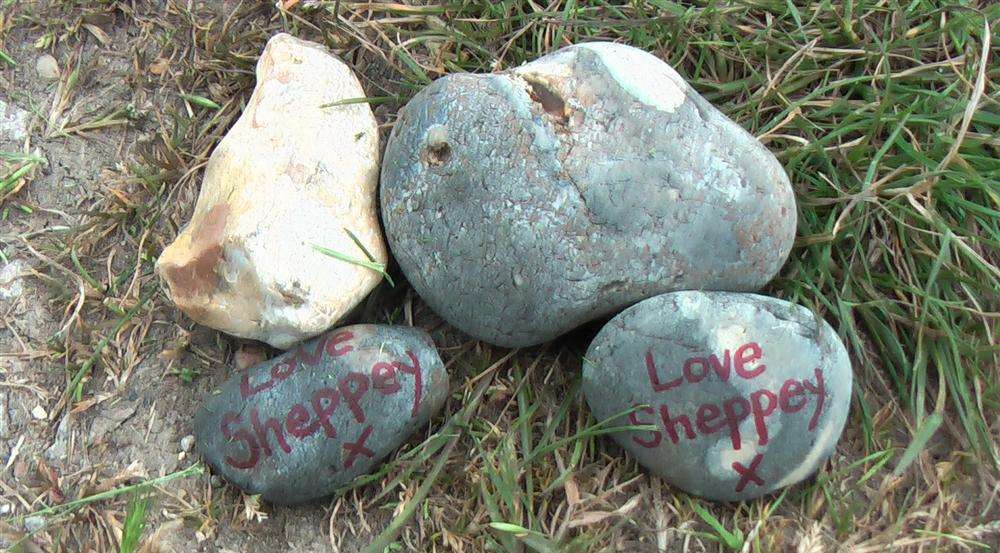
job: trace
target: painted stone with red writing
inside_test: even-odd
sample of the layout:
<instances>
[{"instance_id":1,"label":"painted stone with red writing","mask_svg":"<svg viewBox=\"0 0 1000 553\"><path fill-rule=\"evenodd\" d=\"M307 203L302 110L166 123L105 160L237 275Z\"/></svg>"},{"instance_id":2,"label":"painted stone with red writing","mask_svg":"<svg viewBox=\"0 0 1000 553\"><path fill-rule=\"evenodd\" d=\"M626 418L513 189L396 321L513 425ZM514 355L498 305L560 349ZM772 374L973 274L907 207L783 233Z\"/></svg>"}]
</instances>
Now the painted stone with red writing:
<instances>
[{"instance_id":1,"label":"painted stone with red writing","mask_svg":"<svg viewBox=\"0 0 1000 553\"><path fill-rule=\"evenodd\" d=\"M432 415L442 407L448 394L448 375L430 338L424 331L410 327L375 325L356 325L334 330L268 361L233 376L198 411L195 421L196 446L212 469L248 494L261 494L265 500L277 503L299 503L322 497L358 476L370 472L380 461L426 424Z\"/></svg>"},{"instance_id":2,"label":"painted stone with red writing","mask_svg":"<svg viewBox=\"0 0 1000 553\"><path fill-rule=\"evenodd\" d=\"M652 54L621 44L595 42L567 47L509 71L484 75L454 74L442 77L416 95L401 111L386 148L381 173L382 216L391 250L416 291L448 322L478 339L516 348L545 342L589 320L608 315L645 298L669 291L699 288L735 291L756 291L777 273L790 252L796 226L796 208L790 182L780 163L757 139L699 95L674 69Z\"/></svg>"},{"instance_id":3,"label":"painted stone with red writing","mask_svg":"<svg viewBox=\"0 0 1000 553\"><path fill-rule=\"evenodd\" d=\"M715 500L735 501L755 498L801 481L814 473L833 452L847 418L851 394L852 372L846 349L833 329L809 310L778 299L751 294L687 291L664 294L642 301L619 314L600 331L588 349L583 366L584 393L596 419L603 420L624 412L614 425L649 425L649 429L617 433L613 437L646 468L687 492Z\"/></svg>"}]
</instances>

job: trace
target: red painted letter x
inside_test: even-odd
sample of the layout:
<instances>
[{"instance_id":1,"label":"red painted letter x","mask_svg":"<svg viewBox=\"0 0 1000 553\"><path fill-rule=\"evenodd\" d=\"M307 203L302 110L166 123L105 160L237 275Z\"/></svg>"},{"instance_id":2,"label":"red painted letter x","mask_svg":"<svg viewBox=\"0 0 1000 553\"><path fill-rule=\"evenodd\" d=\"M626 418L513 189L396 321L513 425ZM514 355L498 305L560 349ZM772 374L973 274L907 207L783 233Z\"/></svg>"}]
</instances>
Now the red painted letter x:
<instances>
[{"instance_id":1,"label":"red painted letter x","mask_svg":"<svg viewBox=\"0 0 1000 553\"><path fill-rule=\"evenodd\" d=\"M374 452L363 445L372 432L373 427L369 424L362 433L357 442L346 442L343 447L348 453L347 457L344 463L344 468L350 468L358 454L362 454L369 458L374 458Z\"/></svg>"},{"instance_id":2,"label":"red painted letter x","mask_svg":"<svg viewBox=\"0 0 1000 553\"><path fill-rule=\"evenodd\" d=\"M752 460L749 467L744 467L740 462L732 462L732 468L740 475L740 479L735 489L737 493L742 492L745 487L749 482L753 482L759 485L763 485L764 481L756 472L757 467L763 458L763 454L757 454Z\"/></svg>"}]
</instances>

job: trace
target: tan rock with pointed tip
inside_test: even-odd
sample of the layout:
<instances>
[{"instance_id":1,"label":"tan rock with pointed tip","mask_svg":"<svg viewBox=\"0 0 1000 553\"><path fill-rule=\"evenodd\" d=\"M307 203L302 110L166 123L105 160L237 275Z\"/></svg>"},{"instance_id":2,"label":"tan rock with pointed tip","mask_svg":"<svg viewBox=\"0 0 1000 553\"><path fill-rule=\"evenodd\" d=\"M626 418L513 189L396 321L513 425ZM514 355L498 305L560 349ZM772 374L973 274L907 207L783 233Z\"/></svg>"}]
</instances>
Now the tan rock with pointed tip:
<instances>
[{"instance_id":1,"label":"tan rock with pointed tip","mask_svg":"<svg viewBox=\"0 0 1000 553\"><path fill-rule=\"evenodd\" d=\"M375 193L379 167L378 130L371 109L365 102L323 107L336 101L366 96L355 74L342 62L319 45L280 33L269 40L257 65L257 84L245 110L211 155L191 222L162 253L156 265L176 305L196 322L242 337L256 339L283 348L327 330L375 287L382 277L370 269L319 253L313 245L329 248L361 260L367 256L351 239L351 232L378 263L386 264L387 254L376 212Z\"/></svg>"}]
</instances>

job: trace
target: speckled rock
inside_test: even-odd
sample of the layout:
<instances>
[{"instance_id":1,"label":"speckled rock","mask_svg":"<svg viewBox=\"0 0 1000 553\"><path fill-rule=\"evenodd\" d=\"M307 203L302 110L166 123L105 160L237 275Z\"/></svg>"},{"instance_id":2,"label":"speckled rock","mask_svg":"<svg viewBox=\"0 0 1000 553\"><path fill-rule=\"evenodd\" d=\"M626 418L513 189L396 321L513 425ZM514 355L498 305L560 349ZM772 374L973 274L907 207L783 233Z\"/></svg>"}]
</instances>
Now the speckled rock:
<instances>
[{"instance_id":1,"label":"speckled rock","mask_svg":"<svg viewBox=\"0 0 1000 553\"><path fill-rule=\"evenodd\" d=\"M444 403L448 394L448 376L429 336L421 330L403 326L357 325L334 330L278 357L255 366L229 379L197 412L194 429L196 447L214 471L245 492L276 503L299 503L329 495L335 488L373 470L380 461L399 446L414 432L420 430Z\"/></svg>"},{"instance_id":2,"label":"speckled rock","mask_svg":"<svg viewBox=\"0 0 1000 553\"><path fill-rule=\"evenodd\" d=\"M323 107L339 100L366 96L352 70L320 45L279 33L269 40L257 64L257 85L241 116L212 153L191 221L158 258L157 268L177 306L196 322L245 338L265 341L282 349L327 330L358 303L382 280L379 272L322 254L317 246L364 260L366 251L379 263L387 263L387 253L378 220L375 196L378 174L379 149L377 123L367 103ZM352 234L364 245L364 250L355 243Z\"/></svg>"},{"instance_id":3,"label":"speckled rock","mask_svg":"<svg viewBox=\"0 0 1000 553\"><path fill-rule=\"evenodd\" d=\"M591 319L612 313L643 298L678 289L756 290L774 276L789 254L796 226L796 210L789 180L775 157L752 136L695 92L672 68L649 53L616 43L587 43L566 48L508 72L484 75L456 74L443 77L416 95L400 113L385 152L381 178L382 213L390 248L415 289L445 320L475 337L504 346L525 346L544 342Z\"/></svg>"},{"instance_id":4,"label":"speckled rock","mask_svg":"<svg viewBox=\"0 0 1000 553\"><path fill-rule=\"evenodd\" d=\"M645 467L687 492L716 500L742 500L757 497L796 483L811 475L833 452L847 417L851 394L852 372L847 352L832 328L805 308L777 299L751 294L688 291L664 294L642 301L619 314L602 329L588 349L583 366L584 391L595 417L601 421L634 407L645 405L616 421L616 425L652 425L654 429L616 433L613 437Z\"/></svg>"}]
</instances>

